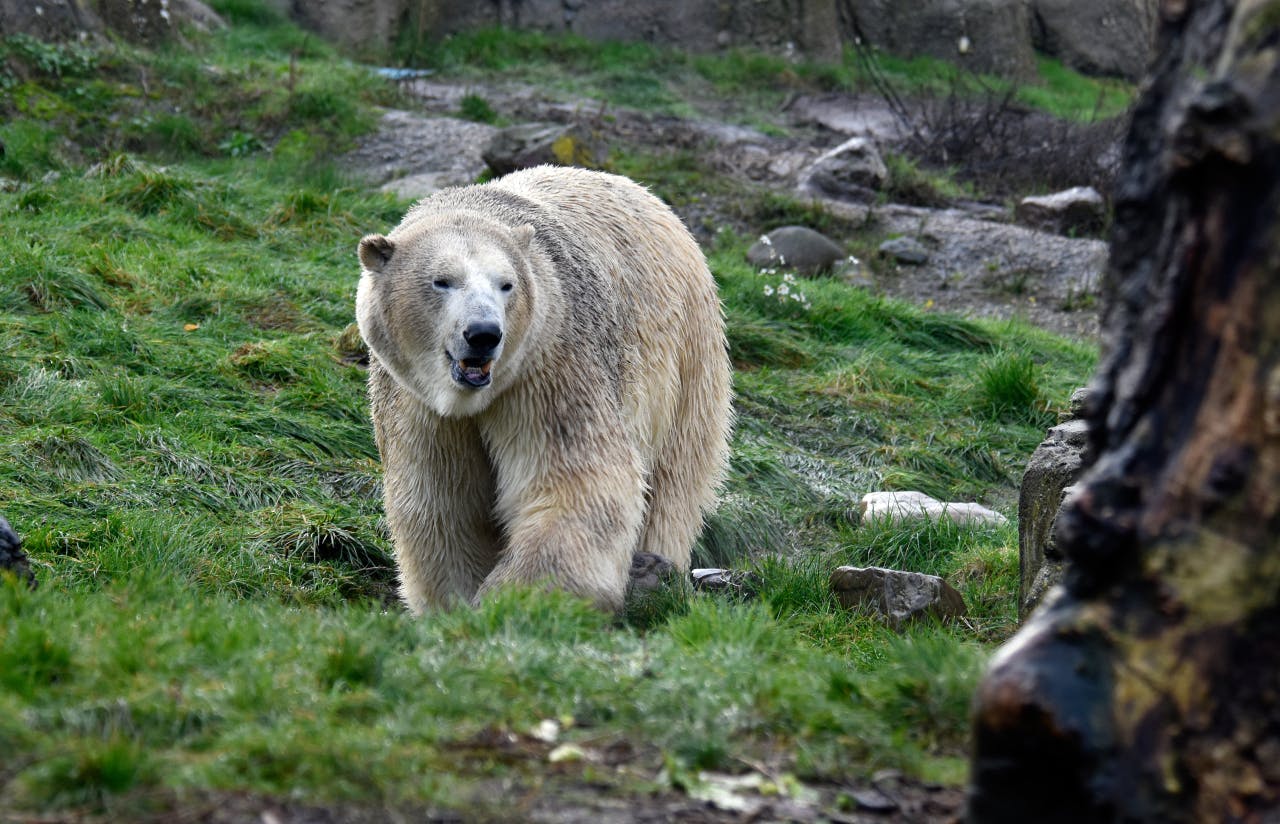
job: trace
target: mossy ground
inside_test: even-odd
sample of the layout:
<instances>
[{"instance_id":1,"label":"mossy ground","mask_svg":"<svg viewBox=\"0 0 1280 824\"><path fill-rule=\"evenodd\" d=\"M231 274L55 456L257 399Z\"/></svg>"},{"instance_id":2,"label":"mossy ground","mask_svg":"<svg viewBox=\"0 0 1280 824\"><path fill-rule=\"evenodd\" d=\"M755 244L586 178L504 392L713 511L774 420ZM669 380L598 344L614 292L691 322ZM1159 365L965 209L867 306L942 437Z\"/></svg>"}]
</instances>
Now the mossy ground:
<instances>
[{"instance_id":1,"label":"mossy ground","mask_svg":"<svg viewBox=\"0 0 1280 824\"><path fill-rule=\"evenodd\" d=\"M32 593L5 579L0 594L0 809L128 819L205 792L258 793L328 802L497 810L493 781L593 783L602 792L644 794L696 784L699 769L738 770L757 764L809 781L840 782L885 766L955 783L963 778L968 698L989 649L1013 629L1017 572L1015 528L861 525L853 511L863 491L908 488L991 503L1009 513L1023 463L1059 406L1092 369L1091 349L1018 324L985 324L918 310L838 283L756 274L742 260L748 239L723 231L707 250L729 317L738 417L728 489L698 548L700 562L753 568L760 586L751 601L671 589L614 620L562 596L509 592L475 609L414 620L390 599L392 572L361 370L350 355L357 238L395 225L407 204L360 188L325 160L373 122L369 107L394 93L253 3L220 4L239 24L171 54L9 42L0 106L4 110L0 250L0 509L23 535L41 586ZM844 562L883 564L944 574L966 595L969 620L895 634L868 617L838 609L825 584L831 567ZM550 766L544 750L502 748L551 722L588 756ZM704 77L752 76L751 61L696 68ZM679 190L679 170L653 169L654 182ZM631 751L621 766L595 753Z\"/></svg>"}]
</instances>

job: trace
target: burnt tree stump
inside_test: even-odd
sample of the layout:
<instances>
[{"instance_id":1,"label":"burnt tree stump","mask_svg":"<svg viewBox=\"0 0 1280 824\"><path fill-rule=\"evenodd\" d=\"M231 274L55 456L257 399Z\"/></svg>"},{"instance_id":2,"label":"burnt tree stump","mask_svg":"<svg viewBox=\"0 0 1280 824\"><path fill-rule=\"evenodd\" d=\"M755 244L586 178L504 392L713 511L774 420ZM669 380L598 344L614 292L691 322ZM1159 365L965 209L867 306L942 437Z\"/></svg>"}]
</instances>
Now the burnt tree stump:
<instances>
[{"instance_id":1,"label":"burnt tree stump","mask_svg":"<svg viewBox=\"0 0 1280 824\"><path fill-rule=\"evenodd\" d=\"M971 822L1270 821L1280 815L1280 374L1280 0L1161 0L1158 58L1137 107L1124 151L1103 313L1103 355L1087 412L1093 458L1057 525L1059 548L1070 560L1063 588L996 657L975 699L975 745L968 814Z\"/></svg>"}]
</instances>

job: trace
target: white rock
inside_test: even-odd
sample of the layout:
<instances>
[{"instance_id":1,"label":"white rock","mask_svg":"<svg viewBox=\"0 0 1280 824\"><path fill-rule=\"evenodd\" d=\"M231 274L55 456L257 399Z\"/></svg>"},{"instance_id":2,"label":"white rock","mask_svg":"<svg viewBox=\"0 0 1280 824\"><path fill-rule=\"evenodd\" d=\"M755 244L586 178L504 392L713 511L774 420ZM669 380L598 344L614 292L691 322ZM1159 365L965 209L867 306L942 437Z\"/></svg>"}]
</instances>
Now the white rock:
<instances>
[{"instance_id":1,"label":"white rock","mask_svg":"<svg viewBox=\"0 0 1280 824\"><path fill-rule=\"evenodd\" d=\"M920 492L909 491L905 492L875 492L864 495L859 505L863 521L887 518L895 521L922 520L936 521L948 518L961 525L1001 525L1007 523L1007 518L1000 513L975 503L942 502Z\"/></svg>"}]
</instances>

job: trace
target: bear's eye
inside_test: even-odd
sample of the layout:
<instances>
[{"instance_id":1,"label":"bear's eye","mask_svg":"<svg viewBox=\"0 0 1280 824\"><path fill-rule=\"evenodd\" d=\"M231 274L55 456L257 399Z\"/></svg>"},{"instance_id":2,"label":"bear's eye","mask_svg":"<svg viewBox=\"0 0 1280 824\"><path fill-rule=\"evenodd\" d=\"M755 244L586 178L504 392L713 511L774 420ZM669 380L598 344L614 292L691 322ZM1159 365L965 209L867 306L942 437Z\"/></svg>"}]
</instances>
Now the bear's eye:
<instances>
[{"instance_id":1,"label":"bear's eye","mask_svg":"<svg viewBox=\"0 0 1280 824\"><path fill-rule=\"evenodd\" d=\"M504 293L508 293L514 290L514 283L508 282L501 285L500 290Z\"/></svg>"},{"instance_id":2,"label":"bear's eye","mask_svg":"<svg viewBox=\"0 0 1280 824\"><path fill-rule=\"evenodd\" d=\"M438 290L448 290L452 285L450 281L444 278L438 278L432 281L433 287Z\"/></svg>"}]
</instances>

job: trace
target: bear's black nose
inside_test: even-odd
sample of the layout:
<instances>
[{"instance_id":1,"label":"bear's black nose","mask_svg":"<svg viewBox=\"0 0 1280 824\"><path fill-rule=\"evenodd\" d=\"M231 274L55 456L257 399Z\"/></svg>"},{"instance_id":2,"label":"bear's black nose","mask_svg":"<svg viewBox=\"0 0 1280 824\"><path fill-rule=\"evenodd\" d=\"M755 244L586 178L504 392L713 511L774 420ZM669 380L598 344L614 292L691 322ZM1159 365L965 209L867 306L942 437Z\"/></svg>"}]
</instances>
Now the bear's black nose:
<instances>
[{"instance_id":1,"label":"bear's black nose","mask_svg":"<svg viewBox=\"0 0 1280 824\"><path fill-rule=\"evenodd\" d=\"M487 353L497 348L502 339L502 329L494 322L477 322L469 325L463 330L463 338L475 354Z\"/></svg>"}]
</instances>

